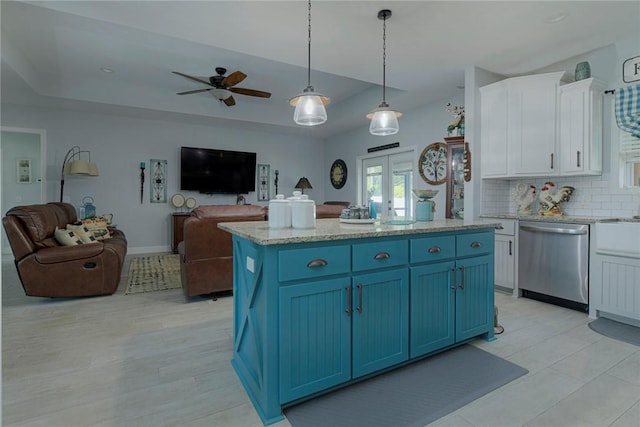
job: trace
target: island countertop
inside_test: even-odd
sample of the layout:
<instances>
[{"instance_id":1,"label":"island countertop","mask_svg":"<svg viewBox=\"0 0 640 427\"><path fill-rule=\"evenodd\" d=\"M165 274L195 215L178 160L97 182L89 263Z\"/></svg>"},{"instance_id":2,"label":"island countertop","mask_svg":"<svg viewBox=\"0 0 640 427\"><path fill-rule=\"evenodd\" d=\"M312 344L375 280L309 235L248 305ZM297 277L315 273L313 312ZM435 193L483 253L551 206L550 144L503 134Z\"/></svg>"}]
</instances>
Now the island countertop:
<instances>
[{"instance_id":1,"label":"island countertop","mask_svg":"<svg viewBox=\"0 0 640 427\"><path fill-rule=\"evenodd\" d=\"M407 224L389 224L379 221L369 224L353 224L340 222L337 218L332 219L316 219L316 227L311 229L297 229L293 228L281 229L271 229L266 221L252 221L219 223L217 227L230 233L247 239L261 245L271 245L339 240L358 238L364 238L405 235L442 232L491 228L499 226L499 222L492 223L485 220L481 221L446 219L430 221L418 221Z\"/></svg>"}]
</instances>

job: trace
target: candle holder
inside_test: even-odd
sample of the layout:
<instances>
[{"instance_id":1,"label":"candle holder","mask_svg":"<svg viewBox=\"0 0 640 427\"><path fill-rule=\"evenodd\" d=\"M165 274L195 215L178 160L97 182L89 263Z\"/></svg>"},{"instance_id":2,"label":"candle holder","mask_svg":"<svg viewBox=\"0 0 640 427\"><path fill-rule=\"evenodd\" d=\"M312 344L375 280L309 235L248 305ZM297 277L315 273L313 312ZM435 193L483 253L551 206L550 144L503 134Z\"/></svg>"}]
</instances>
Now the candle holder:
<instances>
[{"instance_id":1,"label":"candle holder","mask_svg":"<svg viewBox=\"0 0 640 427\"><path fill-rule=\"evenodd\" d=\"M275 191L276 196L278 193L278 179L279 171L277 170L274 171L275 177L274 181Z\"/></svg>"},{"instance_id":2,"label":"candle holder","mask_svg":"<svg viewBox=\"0 0 640 427\"><path fill-rule=\"evenodd\" d=\"M141 162L140 165L140 171L141 169L140 178L141 185L140 190L140 196L141 204L143 204L144 200L144 185L145 177L144 172L146 167L145 162Z\"/></svg>"}]
</instances>

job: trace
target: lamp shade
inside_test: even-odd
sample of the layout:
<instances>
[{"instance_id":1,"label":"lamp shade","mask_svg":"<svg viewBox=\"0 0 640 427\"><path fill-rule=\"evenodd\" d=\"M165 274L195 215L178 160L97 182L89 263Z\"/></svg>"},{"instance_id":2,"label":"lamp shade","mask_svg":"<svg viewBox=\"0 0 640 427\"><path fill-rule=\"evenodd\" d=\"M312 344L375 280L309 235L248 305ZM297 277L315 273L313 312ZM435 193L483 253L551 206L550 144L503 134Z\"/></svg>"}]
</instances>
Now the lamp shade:
<instances>
[{"instance_id":1,"label":"lamp shade","mask_svg":"<svg viewBox=\"0 0 640 427\"><path fill-rule=\"evenodd\" d=\"M374 135L383 136L396 134L399 130L398 118L402 116L401 112L389 108L388 104L383 102L379 107L369 112L367 116L371 121L369 129L370 133Z\"/></svg>"},{"instance_id":2,"label":"lamp shade","mask_svg":"<svg viewBox=\"0 0 640 427\"><path fill-rule=\"evenodd\" d=\"M65 164L64 170L64 174L69 175L82 175L97 176L98 172L97 167L95 163L91 163L85 160L76 160L70 161Z\"/></svg>"},{"instance_id":3,"label":"lamp shade","mask_svg":"<svg viewBox=\"0 0 640 427\"><path fill-rule=\"evenodd\" d=\"M294 122L299 125L306 126L313 126L323 124L327 119L327 115L325 107L330 102L329 98L319 93L313 91L313 87L307 87L304 92L290 99L290 105L295 107L294 116Z\"/></svg>"},{"instance_id":4,"label":"lamp shade","mask_svg":"<svg viewBox=\"0 0 640 427\"><path fill-rule=\"evenodd\" d=\"M298 182L295 186L295 188L304 190L305 189L312 189L312 186L309 181L306 177L301 177Z\"/></svg>"}]
</instances>

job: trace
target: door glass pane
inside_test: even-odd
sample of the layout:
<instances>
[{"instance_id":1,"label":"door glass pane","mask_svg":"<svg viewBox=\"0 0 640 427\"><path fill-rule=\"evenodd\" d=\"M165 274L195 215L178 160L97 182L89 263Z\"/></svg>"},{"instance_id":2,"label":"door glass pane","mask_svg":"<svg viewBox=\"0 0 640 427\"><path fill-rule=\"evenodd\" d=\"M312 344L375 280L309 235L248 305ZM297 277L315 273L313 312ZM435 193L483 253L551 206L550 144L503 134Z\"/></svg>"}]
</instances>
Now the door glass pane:
<instances>
[{"instance_id":1,"label":"door glass pane","mask_svg":"<svg viewBox=\"0 0 640 427\"><path fill-rule=\"evenodd\" d=\"M413 176L413 162L404 155L399 155L402 157L391 157L392 189L391 188L392 200L392 208L393 216L413 216L412 190Z\"/></svg>"},{"instance_id":2,"label":"door glass pane","mask_svg":"<svg viewBox=\"0 0 640 427\"><path fill-rule=\"evenodd\" d=\"M372 205L376 212L382 212L382 199L383 183L382 185L383 170L382 165L376 165L372 166L367 166L365 171L366 187L366 203L371 206Z\"/></svg>"}]
</instances>

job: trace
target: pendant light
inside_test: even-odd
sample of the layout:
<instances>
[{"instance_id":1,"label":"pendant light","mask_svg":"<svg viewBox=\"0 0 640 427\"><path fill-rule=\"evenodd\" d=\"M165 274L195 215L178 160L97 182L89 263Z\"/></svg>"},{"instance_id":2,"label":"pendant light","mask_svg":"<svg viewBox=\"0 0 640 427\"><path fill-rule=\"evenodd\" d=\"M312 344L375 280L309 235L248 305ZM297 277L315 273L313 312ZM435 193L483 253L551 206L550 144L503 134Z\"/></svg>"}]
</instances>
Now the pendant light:
<instances>
[{"instance_id":1,"label":"pendant light","mask_svg":"<svg viewBox=\"0 0 640 427\"><path fill-rule=\"evenodd\" d=\"M314 91L310 81L311 65L311 1L308 1L308 84L304 91L289 100L290 105L295 107L294 116L294 120L298 125L307 126L313 126L323 124L327 119L327 115L325 107L330 103L330 99L322 94Z\"/></svg>"},{"instance_id":2,"label":"pendant light","mask_svg":"<svg viewBox=\"0 0 640 427\"><path fill-rule=\"evenodd\" d=\"M392 14L391 10L384 9L378 12L378 19L383 20L383 97L382 102L377 108L370 111L366 116L371 121L369 130L372 135L383 136L396 134L399 130L398 118L402 116L401 112L391 109L386 102L386 21Z\"/></svg>"}]
</instances>

